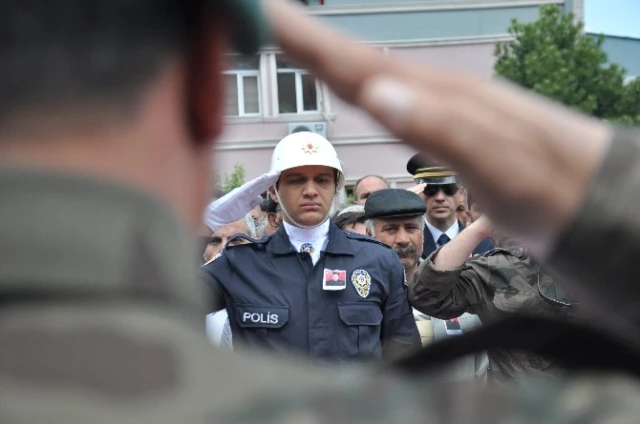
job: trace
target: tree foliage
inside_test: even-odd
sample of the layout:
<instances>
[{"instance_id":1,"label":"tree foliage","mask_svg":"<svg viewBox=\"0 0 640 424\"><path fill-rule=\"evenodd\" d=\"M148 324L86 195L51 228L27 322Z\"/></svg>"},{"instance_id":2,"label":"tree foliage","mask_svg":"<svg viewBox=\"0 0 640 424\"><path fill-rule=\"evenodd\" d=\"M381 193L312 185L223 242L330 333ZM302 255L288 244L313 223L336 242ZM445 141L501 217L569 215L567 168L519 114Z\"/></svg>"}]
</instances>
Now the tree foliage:
<instances>
[{"instance_id":1,"label":"tree foliage","mask_svg":"<svg viewBox=\"0 0 640 424\"><path fill-rule=\"evenodd\" d=\"M224 178L221 178L217 175L215 179L217 188L222 191L228 192L244 184L245 174L245 170L243 165L236 163L231 173L229 174L225 174Z\"/></svg>"},{"instance_id":2,"label":"tree foliage","mask_svg":"<svg viewBox=\"0 0 640 424\"><path fill-rule=\"evenodd\" d=\"M640 123L640 84L637 80L625 85L625 70L617 64L609 62L606 54L602 48L604 37L585 34L581 23L574 23L574 15L563 12L557 5L545 5L540 8L540 19L531 23L521 23L513 19L508 32L516 39L512 41L497 44L495 50L496 61L495 70L497 74L537 93L544 95L582 112L602 119L632 123Z\"/></svg>"}]
</instances>

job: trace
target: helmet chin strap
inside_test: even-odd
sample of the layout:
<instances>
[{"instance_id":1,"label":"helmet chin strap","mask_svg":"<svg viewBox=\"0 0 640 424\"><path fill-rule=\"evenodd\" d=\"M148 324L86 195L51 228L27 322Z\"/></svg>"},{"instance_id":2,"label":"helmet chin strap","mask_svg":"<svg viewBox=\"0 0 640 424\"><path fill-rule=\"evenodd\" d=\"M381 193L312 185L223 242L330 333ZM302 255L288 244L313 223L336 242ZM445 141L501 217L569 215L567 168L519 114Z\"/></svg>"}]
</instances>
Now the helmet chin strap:
<instances>
[{"instance_id":1,"label":"helmet chin strap","mask_svg":"<svg viewBox=\"0 0 640 424\"><path fill-rule=\"evenodd\" d=\"M291 224L299 228L304 229L312 229L316 228L320 226L329 219L330 212L328 212L322 221L315 225L307 226L309 225L303 225L294 220L287 210L285 206L280 197L278 189L274 185L274 190L282 211Z\"/></svg>"}]
</instances>

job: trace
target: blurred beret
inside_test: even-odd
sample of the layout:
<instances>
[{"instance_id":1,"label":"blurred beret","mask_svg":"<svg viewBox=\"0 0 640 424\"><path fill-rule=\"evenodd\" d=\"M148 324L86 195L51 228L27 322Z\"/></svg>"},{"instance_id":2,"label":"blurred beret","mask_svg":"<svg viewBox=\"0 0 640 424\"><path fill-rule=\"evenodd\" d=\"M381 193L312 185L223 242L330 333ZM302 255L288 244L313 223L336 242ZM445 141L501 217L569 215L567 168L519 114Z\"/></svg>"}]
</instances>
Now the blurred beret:
<instances>
[{"instance_id":1,"label":"blurred beret","mask_svg":"<svg viewBox=\"0 0 640 424\"><path fill-rule=\"evenodd\" d=\"M419 184L424 183L435 185L455 184L460 182L457 173L446 165L442 164L435 160L426 157L422 154L418 153L411 158L407 164L407 170L413 177L415 182Z\"/></svg>"},{"instance_id":2,"label":"blurred beret","mask_svg":"<svg viewBox=\"0 0 640 424\"><path fill-rule=\"evenodd\" d=\"M385 189L376 191L369 196L365 204L365 219L382 218L395 218L421 216L426 213L426 205L420 196L410 191L402 189Z\"/></svg>"},{"instance_id":3,"label":"blurred beret","mask_svg":"<svg viewBox=\"0 0 640 424\"><path fill-rule=\"evenodd\" d=\"M357 204L355 205L351 205L341 210L335 215L336 217L346 213L360 213L364 214L364 206Z\"/></svg>"}]
</instances>

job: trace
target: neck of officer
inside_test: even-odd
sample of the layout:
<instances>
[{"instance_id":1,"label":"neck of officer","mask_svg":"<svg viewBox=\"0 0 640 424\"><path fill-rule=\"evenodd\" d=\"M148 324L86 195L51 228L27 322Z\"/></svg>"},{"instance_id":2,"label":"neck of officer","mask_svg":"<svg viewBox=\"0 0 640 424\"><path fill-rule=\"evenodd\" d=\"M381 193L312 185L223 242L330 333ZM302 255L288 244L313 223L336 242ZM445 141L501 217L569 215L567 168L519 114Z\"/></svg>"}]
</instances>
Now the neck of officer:
<instances>
[{"instance_id":1,"label":"neck of officer","mask_svg":"<svg viewBox=\"0 0 640 424\"><path fill-rule=\"evenodd\" d=\"M308 229L306 228L299 228L285 221L283 223L286 232L291 242L295 242L312 243L325 240L328 236L330 220L326 220L324 223L317 227Z\"/></svg>"}]
</instances>

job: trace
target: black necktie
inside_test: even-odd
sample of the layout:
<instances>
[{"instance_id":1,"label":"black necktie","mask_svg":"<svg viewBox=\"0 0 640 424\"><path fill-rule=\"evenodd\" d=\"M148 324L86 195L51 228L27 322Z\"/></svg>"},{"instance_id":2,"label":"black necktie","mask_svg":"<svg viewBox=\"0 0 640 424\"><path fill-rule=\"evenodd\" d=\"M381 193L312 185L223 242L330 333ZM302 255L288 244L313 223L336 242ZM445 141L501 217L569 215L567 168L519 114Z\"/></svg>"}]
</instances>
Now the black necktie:
<instances>
[{"instance_id":1,"label":"black necktie","mask_svg":"<svg viewBox=\"0 0 640 424\"><path fill-rule=\"evenodd\" d=\"M443 246L450 241L450 238L444 233L438 238L437 243L439 247Z\"/></svg>"}]
</instances>

